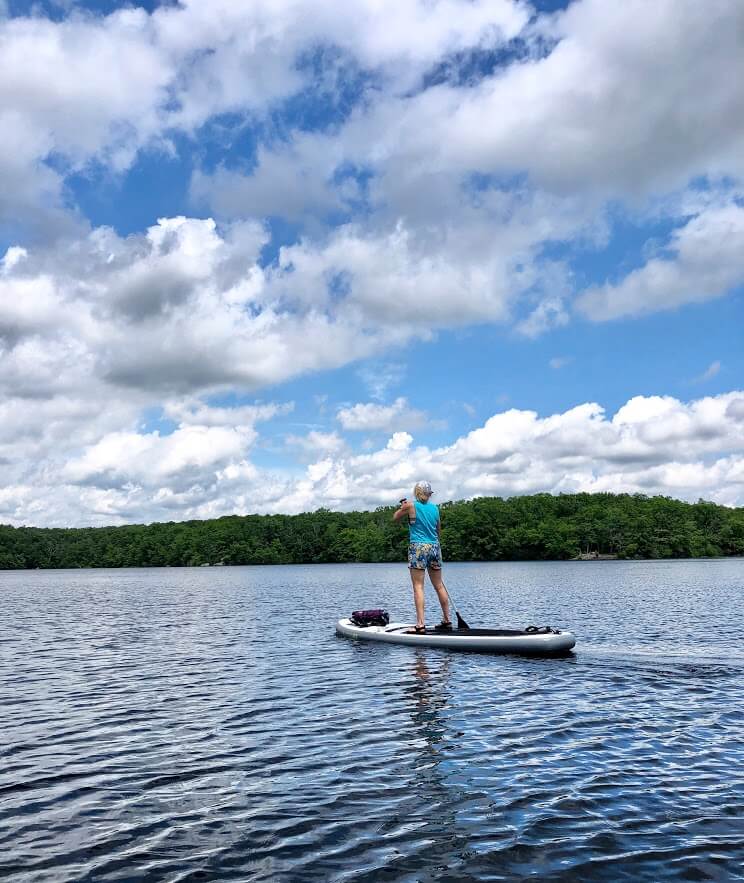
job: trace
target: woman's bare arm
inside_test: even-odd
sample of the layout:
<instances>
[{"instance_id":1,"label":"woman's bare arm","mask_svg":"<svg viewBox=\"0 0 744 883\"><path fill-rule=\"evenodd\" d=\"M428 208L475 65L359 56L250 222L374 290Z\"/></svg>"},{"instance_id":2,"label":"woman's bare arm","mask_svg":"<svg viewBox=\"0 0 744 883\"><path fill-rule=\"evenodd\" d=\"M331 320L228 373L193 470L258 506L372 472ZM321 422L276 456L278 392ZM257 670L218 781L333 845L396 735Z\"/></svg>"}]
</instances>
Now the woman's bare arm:
<instances>
[{"instance_id":1,"label":"woman's bare arm","mask_svg":"<svg viewBox=\"0 0 744 883\"><path fill-rule=\"evenodd\" d=\"M393 518L396 522L407 516L410 521L415 520L415 509L412 503L405 499L401 504L399 509L393 514Z\"/></svg>"}]
</instances>

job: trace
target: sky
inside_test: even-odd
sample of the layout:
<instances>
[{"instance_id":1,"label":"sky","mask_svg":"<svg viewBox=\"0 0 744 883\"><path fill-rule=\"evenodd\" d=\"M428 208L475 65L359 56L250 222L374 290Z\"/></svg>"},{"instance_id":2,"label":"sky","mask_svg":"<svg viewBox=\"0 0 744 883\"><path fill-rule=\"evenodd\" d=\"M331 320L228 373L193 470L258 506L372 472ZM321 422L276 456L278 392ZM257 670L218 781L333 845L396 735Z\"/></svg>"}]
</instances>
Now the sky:
<instances>
[{"instance_id":1,"label":"sky","mask_svg":"<svg viewBox=\"0 0 744 883\"><path fill-rule=\"evenodd\" d=\"M436 501L549 492L630 492L744 506L744 4L737 0L572 0L222 0L142 3L0 0L0 524L74 526L181 520L233 514L369 509L393 504L423 478L433 482Z\"/></svg>"}]
</instances>

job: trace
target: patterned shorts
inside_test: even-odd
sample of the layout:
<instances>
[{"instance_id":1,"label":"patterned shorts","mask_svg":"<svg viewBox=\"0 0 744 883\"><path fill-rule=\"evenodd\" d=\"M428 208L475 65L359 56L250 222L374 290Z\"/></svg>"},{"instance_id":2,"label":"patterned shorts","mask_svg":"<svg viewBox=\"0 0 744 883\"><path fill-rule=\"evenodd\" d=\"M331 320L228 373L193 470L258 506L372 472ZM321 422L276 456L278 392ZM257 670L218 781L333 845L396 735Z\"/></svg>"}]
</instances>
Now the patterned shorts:
<instances>
[{"instance_id":1,"label":"patterned shorts","mask_svg":"<svg viewBox=\"0 0 744 883\"><path fill-rule=\"evenodd\" d=\"M442 569L442 563L441 550L438 543L419 543L411 542L409 546L408 559L410 568L420 570L424 570L428 568L437 569Z\"/></svg>"}]
</instances>

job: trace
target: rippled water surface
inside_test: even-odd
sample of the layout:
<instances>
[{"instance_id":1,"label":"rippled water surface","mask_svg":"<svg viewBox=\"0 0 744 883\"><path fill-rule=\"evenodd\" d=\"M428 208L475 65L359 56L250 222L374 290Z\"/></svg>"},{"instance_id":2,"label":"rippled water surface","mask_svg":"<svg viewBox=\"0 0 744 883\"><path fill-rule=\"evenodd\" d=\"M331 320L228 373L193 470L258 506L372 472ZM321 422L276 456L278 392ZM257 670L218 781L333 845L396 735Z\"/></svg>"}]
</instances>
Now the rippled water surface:
<instances>
[{"instance_id":1,"label":"rippled water surface","mask_svg":"<svg viewBox=\"0 0 744 883\"><path fill-rule=\"evenodd\" d=\"M722 561L448 565L447 580L471 626L550 624L575 630L579 645L570 659L538 660L358 643L334 636L334 621L356 607L386 605L397 619L411 619L412 605L404 565L363 565L0 573L0 877L21 880L453 881L543 879L573 881L743 880L744 758L742 711L744 696L744 560ZM433 592L428 591L429 622L435 621Z\"/></svg>"}]
</instances>

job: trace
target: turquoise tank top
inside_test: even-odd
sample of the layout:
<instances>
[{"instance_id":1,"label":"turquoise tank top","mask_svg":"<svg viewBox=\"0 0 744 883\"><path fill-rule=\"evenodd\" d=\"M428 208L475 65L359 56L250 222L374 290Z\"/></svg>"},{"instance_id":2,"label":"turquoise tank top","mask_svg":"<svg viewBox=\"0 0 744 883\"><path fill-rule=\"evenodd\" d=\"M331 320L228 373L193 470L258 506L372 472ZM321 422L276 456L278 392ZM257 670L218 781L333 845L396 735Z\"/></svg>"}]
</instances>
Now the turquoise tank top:
<instances>
[{"instance_id":1,"label":"turquoise tank top","mask_svg":"<svg viewBox=\"0 0 744 883\"><path fill-rule=\"evenodd\" d=\"M409 532L410 542L421 543L438 543L437 525L439 521L439 514L438 507L430 502L422 503L415 499L414 503L416 514L416 519L413 523L409 522Z\"/></svg>"}]
</instances>

